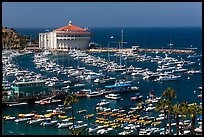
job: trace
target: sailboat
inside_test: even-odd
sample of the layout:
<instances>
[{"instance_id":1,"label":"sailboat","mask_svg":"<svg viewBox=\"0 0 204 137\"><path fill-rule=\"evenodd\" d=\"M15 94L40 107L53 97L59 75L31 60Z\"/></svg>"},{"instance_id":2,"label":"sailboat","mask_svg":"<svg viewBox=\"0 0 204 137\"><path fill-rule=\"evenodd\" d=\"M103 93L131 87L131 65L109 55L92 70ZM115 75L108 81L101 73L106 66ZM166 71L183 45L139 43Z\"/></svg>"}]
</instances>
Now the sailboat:
<instances>
[{"instance_id":1,"label":"sailboat","mask_svg":"<svg viewBox=\"0 0 204 137\"><path fill-rule=\"evenodd\" d=\"M171 49L173 46L174 45L172 41L172 37L170 37L170 43L167 44L167 46Z\"/></svg>"},{"instance_id":2,"label":"sailboat","mask_svg":"<svg viewBox=\"0 0 204 137\"><path fill-rule=\"evenodd\" d=\"M125 71L127 69L125 68L126 66L121 64L122 58L121 57L122 51L121 53L121 49L123 46L123 42L124 44L123 39L123 28L121 31L121 42L119 42L119 52L120 60L120 64L115 67L114 71L117 72Z\"/></svg>"}]
</instances>

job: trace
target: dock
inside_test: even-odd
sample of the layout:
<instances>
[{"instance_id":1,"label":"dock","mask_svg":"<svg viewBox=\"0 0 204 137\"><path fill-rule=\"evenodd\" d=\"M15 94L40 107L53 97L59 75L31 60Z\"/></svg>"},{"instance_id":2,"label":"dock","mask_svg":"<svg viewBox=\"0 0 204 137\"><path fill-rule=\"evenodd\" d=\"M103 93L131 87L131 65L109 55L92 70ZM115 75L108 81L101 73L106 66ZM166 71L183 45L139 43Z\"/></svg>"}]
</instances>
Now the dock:
<instances>
[{"instance_id":1,"label":"dock","mask_svg":"<svg viewBox=\"0 0 204 137\"><path fill-rule=\"evenodd\" d=\"M190 49L150 49L138 48L137 50L133 51L132 48L122 48L124 49L113 48L109 49L105 48L98 48L100 49L96 49L80 50L82 51L90 53L94 53L107 52L120 52L118 51L123 52L145 52L154 53L161 52L165 53L163 52L170 53L179 53L190 54L195 53L195 51ZM51 52L57 52L55 51L62 52L67 52L70 50L66 49L50 49Z\"/></svg>"},{"instance_id":2,"label":"dock","mask_svg":"<svg viewBox=\"0 0 204 137\"><path fill-rule=\"evenodd\" d=\"M139 48L136 50L131 49L133 48L125 48L121 49L115 48L96 48L98 49L94 49L80 50L82 51L90 53L108 52L120 52L118 51L125 52L144 52L155 53L159 52L174 53L179 53L190 54L195 53L195 50L191 49L163 49L165 48L158 49L160 48L155 49L143 48ZM67 52L70 50L68 49L48 49L49 51L54 52ZM42 50L37 47L33 48L29 47L31 48L28 48L28 50L40 51Z\"/></svg>"},{"instance_id":3,"label":"dock","mask_svg":"<svg viewBox=\"0 0 204 137\"><path fill-rule=\"evenodd\" d=\"M155 53L159 52L174 53L184 53L188 54L195 53L195 52L196 51L192 50L184 49L186 50L182 49L150 49L138 48L137 50L133 50L130 48L119 49L113 48L115 49L95 49L85 50L88 52L120 52L118 51L125 52L146 52Z\"/></svg>"}]
</instances>

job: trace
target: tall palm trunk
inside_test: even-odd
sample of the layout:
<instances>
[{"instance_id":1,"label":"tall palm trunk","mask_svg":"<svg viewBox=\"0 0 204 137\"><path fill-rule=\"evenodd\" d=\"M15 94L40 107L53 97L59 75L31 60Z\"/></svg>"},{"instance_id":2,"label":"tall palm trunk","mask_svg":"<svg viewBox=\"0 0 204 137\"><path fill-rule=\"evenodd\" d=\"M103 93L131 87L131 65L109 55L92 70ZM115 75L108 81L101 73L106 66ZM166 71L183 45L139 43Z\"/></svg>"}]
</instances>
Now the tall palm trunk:
<instances>
[{"instance_id":1,"label":"tall palm trunk","mask_svg":"<svg viewBox=\"0 0 204 137\"><path fill-rule=\"evenodd\" d=\"M73 130L75 130L74 123L74 112L73 107L73 103L71 103L72 111L72 115L73 121L72 119L73 125Z\"/></svg>"},{"instance_id":2,"label":"tall palm trunk","mask_svg":"<svg viewBox=\"0 0 204 137\"><path fill-rule=\"evenodd\" d=\"M194 135L196 133L194 132L195 126L196 114L193 114L193 116L191 120L191 134Z\"/></svg>"},{"instance_id":3,"label":"tall palm trunk","mask_svg":"<svg viewBox=\"0 0 204 137\"><path fill-rule=\"evenodd\" d=\"M184 133L184 117L182 115L182 121L181 132L182 136Z\"/></svg>"},{"instance_id":4,"label":"tall palm trunk","mask_svg":"<svg viewBox=\"0 0 204 137\"><path fill-rule=\"evenodd\" d=\"M171 112L169 108L168 115L169 119L168 117L169 123L169 135L173 134L171 132ZM171 97L169 95L169 100L171 104ZM169 107L170 107L170 106L169 105Z\"/></svg>"},{"instance_id":5,"label":"tall palm trunk","mask_svg":"<svg viewBox=\"0 0 204 137\"><path fill-rule=\"evenodd\" d=\"M165 109L164 112L164 135L166 135L166 128L167 130L166 123L166 113L167 113Z\"/></svg>"},{"instance_id":6,"label":"tall palm trunk","mask_svg":"<svg viewBox=\"0 0 204 137\"><path fill-rule=\"evenodd\" d=\"M180 114L176 113L176 134L179 135L179 116L178 115Z\"/></svg>"}]
</instances>

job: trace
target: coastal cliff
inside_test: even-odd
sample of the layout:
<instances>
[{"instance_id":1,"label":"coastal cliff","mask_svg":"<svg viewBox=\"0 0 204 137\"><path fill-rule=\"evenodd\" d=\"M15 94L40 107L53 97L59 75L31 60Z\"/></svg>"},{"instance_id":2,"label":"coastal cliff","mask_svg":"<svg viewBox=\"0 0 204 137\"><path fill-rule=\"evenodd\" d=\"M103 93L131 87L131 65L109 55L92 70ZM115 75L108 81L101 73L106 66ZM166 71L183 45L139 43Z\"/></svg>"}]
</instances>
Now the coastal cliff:
<instances>
[{"instance_id":1,"label":"coastal cliff","mask_svg":"<svg viewBox=\"0 0 204 137\"><path fill-rule=\"evenodd\" d=\"M26 37L19 34L12 28L2 27L2 49L7 49L5 48L10 49L10 48L13 49L23 49L25 47L26 43Z\"/></svg>"}]
</instances>

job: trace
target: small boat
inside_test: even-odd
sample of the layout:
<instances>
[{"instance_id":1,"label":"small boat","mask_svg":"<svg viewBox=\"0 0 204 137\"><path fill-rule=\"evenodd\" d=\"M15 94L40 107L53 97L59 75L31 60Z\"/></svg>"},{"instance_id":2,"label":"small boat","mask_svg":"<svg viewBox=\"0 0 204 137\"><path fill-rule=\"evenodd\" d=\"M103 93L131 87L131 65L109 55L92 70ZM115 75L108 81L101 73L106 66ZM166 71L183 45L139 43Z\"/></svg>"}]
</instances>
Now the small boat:
<instances>
[{"instance_id":1,"label":"small boat","mask_svg":"<svg viewBox=\"0 0 204 137\"><path fill-rule=\"evenodd\" d=\"M47 113L49 114L45 114L44 117L48 118L52 117L52 113Z\"/></svg>"},{"instance_id":2,"label":"small boat","mask_svg":"<svg viewBox=\"0 0 204 137\"><path fill-rule=\"evenodd\" d=\"M112 94L114 93L105 95L105 98L117 100L117 99L121 99L120 95L118 94Z\"/></svg>"},{"instance_id":3,"label":"small boat","mask_svg":"<svg viewBox=\"0 0 204 137\"><path fill-rule=\"evenodd\" d=\"M52 116L65 114L65 111L61 111L60 108L57 108L54 110L53 111L51 114Z\"/></svg>"},{"instance_id":4,"label":"small boat","mask_svg":"<svg viewBox=\"0 0 204 137\"><path fill-rule=\"evenodd\" d=\"M82 122L84 121L75 122L78 123L74 125L74 128L77 129L83 128L88 126L88 124L84 123ZM69 129L72 130L73 128L73 126L70 126Z\"/></svg>"},{"instance_id":5,"label":"small boat","mask_svg":"<svg viewBox=\"0 0 204 137\"><path fill-rule=\"evenodd\" d=\"M131 97L131 100L135 100L133 101L138 100L142 99L143 96L139 94L136 94L136 96Z\"/></svg>"},{"instance_id":6,"label":"small boat","mask_svg":"<svg viewBox=\"0 0 204 137\"><path fill-rule=\"evenodd\" d=\"M6 120L14 120L16 118L13 116L7 115L9 116L4 116L3 119Z\"/></svg>"},{"instance_id":7,"label":"small boat","mask_svg":"<svg viewBox=\"0 0 204 137\"><path fill-rule=\"evenodd\" d=\"M71 122L64 122L62 123L57 123L56 127L57 125L57 128L66 128L74 124Z\"/></svg>"},{"instance_id":8,"label":"small boat","mask_svg":"<svg viewBox=\"0 0 204 137\"><path fill-rule=\"evenodd\" d=\"M202 90L202 86L201 86L197 88L200 90Z\"/></svg>"},{"instance_id":9,"label":"small boat","mask_svg":"<svg viewBox=\"0 0 204 137\"><path fill-rule=\"evenodd\" d=\"M39 123L45 120L49 120L50 119L51 121L51 118L45 118L47 119L43 118L40 118L38 119L27 121L27 124L31 124L30 125Z\"/></svg>"},{"instance_id":10,"label":"small boat","mask_svg":"<svg viewBox=\"0 0 204 137\"><path fill-rule=\"evenodd\" d=\"M18 119L17 119L14 121L18 123L19 122L31 120L31 118L20 118Z\"/></svg>"},{"instance_id":11,"label":"small boat","mask_svg":"<svg viewBox=\"0 0 204 137\"><path fill-rule=\"evenodd\" d=\"M201 98L202 98L202 94L200 94L196 97Z\"/></svg>"},{"instance_id":12,"label":"small boat","mask_svg":"<svg viewBox=\"0 0 204 137\"><path fill-rule=\"evenodd\" d=\"M160 82L167 81L174 81L178 80L181 76L169 75L165 75L167 76L161 76L157 79L154 81L162 81Z\"/></svg>"},{"instance_id":13,"label":"small boat","mask_svg":"<svg viewBox=\"0 0 204 137\"><path fill-rule=\"evenodd\" d=\"M27 114L18 114L18 117L23 118L35 117L34 116L36 115L34 113L31 113Z\"/></svg>"},{"instance_id":14,"label":"small boat","mask_svg":"<svg viewBox=\"0 0 204 137\"><path fill-rule=\"evenodd\" d=\"M78 115L79 114L83 113L88 112L84 109L82 110L77 111Z\"/></svg>"},{"instance_id":15,"label":"small boat","mask_svg":"<svg viewBox=\"0 0 204 137\"><path fill-rule=\"evenodd\" d=\"M73 120L77 118L74 117L73 117L66 118L69 120Z\"/></svg>"},{"instance_id":16,"label":"small boat","mask_svg":"<svg viewBox=\"0 0 204 137\"><path fill-rule=\"evenodd\" d=\"M198 129L197 127L194 131L197 133L203 134L202 133L202 128L200 126Z\"/></svg>"},{"instance_id":17,"label":"small boat","mask_svg":"<svg viewBox=\"0 0 204 137\"><path fill-rule=\"evenodd\" d=\"M80 88L87 86L86 85L82 83L76 83L78 84L74 84L73 86L68 86L69 89Z\"/></svg>"},{"instance_id":18,"label":"small boat","mask_svg":"<svg viewBox=\"0 0 204 137\"><path fill-rule=\"evenodd\" d=\"M49 126L53 125L59 121L55 120L50 121L52 120L50 120L48 121L43 122L39 125L45 126Z\"/></svg>"},{"instance_id":19,"label":"small boat","mask_svg":"<svg viewBox=\"0 0 204 137\"><path fill-rule=\"evenodd\" d=\"M78 91L74 94L78 97L83 97L88 95L91 91L91 89L84 89L82 90Z\"/></svg>"},{"instance_id":20,"label":"small boat","mask_svg":"<svg viewBox=\"0 0 204 137\"><path fill-rule=\"evenodd\" d=\"M57 103L62 101L60 100L50 99L52 100L44 100L34 102L37 104L43 105Z\"/></svg>"},{"instance_id":21,"label":"small boat","mask_svg":"<svg viewBox=\"0 0 204 137\"><path fill-rule=\"evenodd\" d=\"M63 119L67 118L67 116L59 115L58 114L58 118Z\"/></svg>"},{"instance_id":22,"label":"small boat","mask_svg":"<svg viewBox=\"0 0 204 137\"><path fill-rule=\"evenodd\" d=\"M100 134L106 134L114 129L112 128L109 128L105 129L100 129L95 133Z\"/></svg>"},{"instance_id":23,"label":"small boat","mask_svg":"<svg viewBox=\"0 0 204 137\"><path fill-rule=\"evenodd\" d=\"M129 135L135 131L133 130L126 130L124 131L119 133L119 135Z\"/></svg>"},{"instance_id":24,"label":"small boat","mask_svg":"<svg viewBox=\"0 0 204 137\"><path fill-rule=\"evenodd\" d=\"M105 100L100 100L102 101L96 104L98 106L104 106L109 104L111 103Z\"/></svg>"},{"instance_id":25,"label":"small boat","mask_svg":"<svg viewBox=\"0 0 204 137\"><path fill-rule=\"evenodd\" d=\"M84 118L87 119L88 119L94 116L94 114L87 114L89 115L85 115Z\"/></svg>"},{"instance_id":26,"label":"small boat","mask_svg":"<svg viewBox=\"0 0 204 137\"><path fill-rule=\"evenodd\" d=\"M91 132L95 132L100 129L108 127L108 125L101 125L97 126L94 126L87 129L87 131L91 133Z\"/></svg>"},{"instance_id":27,"label":"small boat","mask_svg":"<svg viewBox=\"0 0 204 137\"><path fill-rule=\"evenodd\" d=\"M97 126L93 126L86 129L86 131L90 133L98 131L97 130Z\"/></svg>"},{"instance_id":28,"label":"small boat","mask_svg":"<svg viewBox=\"0 0 204 137\"><path fill-rule=\"evenodd\" d=\"M103 93L102 92L94 91L92 92L91 92L85 96L89 97L95 97L103 95Z\"/></svg>"}]
</instances>

